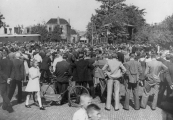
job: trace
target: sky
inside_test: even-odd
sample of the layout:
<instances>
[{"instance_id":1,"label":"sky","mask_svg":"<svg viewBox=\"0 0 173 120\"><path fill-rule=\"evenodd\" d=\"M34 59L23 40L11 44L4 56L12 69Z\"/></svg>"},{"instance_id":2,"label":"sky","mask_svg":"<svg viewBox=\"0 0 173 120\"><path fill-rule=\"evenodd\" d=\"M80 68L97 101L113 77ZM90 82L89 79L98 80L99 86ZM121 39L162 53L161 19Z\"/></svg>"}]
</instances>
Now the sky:
<instances>
[{"instance_id":1,"label":"sky","mask_svg":"<svg viewBox=\"0 0 173 120\"><path fill-rule=\"evenodd\" d=\"M0 0L0 13L4 15L6 24L10 25L11 26L22 25L26 26L33 25L39 23L46 22L51 18L55 18L59 17L68 20L70 19L70 23L72 27L73 28L77 30L85 31L87 25L91 18L92 14L95 14L95 9L100 7L100 3L95 0ZM166 17L173 14L173 0L126 0L127 5L132 5L132 4L137 6L141 9L146 9L146 14L144 18L146 19L147 23L151 23L149 24L161 22Z\"/></svg>"}]
</instances>

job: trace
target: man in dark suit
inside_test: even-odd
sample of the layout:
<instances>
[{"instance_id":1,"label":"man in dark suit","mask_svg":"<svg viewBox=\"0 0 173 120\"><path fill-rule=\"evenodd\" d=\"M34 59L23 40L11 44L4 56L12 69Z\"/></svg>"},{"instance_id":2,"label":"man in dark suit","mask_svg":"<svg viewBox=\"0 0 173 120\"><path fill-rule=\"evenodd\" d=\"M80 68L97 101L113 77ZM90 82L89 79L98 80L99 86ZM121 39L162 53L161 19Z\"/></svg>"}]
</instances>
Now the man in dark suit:
<instances>
[{"instance_id":1,"label":"man in dark suit","mask_svg":"<svg viewBox=\"0 0 173 120\"><path fill-rule=\"evenodd\" d=\"M22 101L22 80L24 80L24 63L21 59L20 61L20 53L17 52L15 56L15 59L13 60L14 70L13 78L12 79L10 88L9 95L8 95L10 100L12 99L14 92L16 88L16 84L18 87L18 103L21 103Z\"/></svg>"},{"instance_id":2,"label":"man in dark suit","mask_svg":"<svg viewBox=\"0 0 173 120\"><path fill-rule=\"evenodd\" d=\"M57 62L55 70L55 74L57 78L57 81L55 85L55 89L56 87L59 95L60 94L62 93L67 89L69 81L68 81L71 75L70 63L68 62L67 61L68 56L69 55L65 54L63 56L63 61ZM67 94L63 94L62 98L62 102L64 102L68 100L67 98Z\"/></svg>"},{"instance_id":3,"label":"man in dark suit","mask_svg":"<svg viewBox=\"0 0 173 120\"><path fill-rule=\"evenodd\" d=\"M127 62L123 65L125 66L127 71L126 70L127 76L124 78L126 78L125 81L125 86L126 90L125 99L124 108L125 110L129 110L129 106L130 94L132 88L135 104L135 110L139 110L140 109L139 100L139 94L138 96L139 86L138 82L139 80L139 76L142 72L142 68L140 63L136 61L135 60L135 55L133 52L130 56L130 61Z\"/></svg>"},{"instance_id":4,"label":"man in dark suit","mask_svg":"<svg viewBox=\"0 0 173 120\"><path fill-rule=\"evenodd\" d=\"M89 61L84 59L84 53L82 52L80 52L78 58L80 59L77 61L73 64L72 65L73 69L74 68L73 74L73 78L78 84L82 84L83 86L87 88L87 84L89 84L89 88L90 86L92 89L93 84L92 69L94 69L94 66L89 63ZM93 94L95 92L90 91L92 95L92 97L94 97Z\"/></svg>"},{"instance_id":5,"label":"man in dark suit","mask_svg":"<svg viewBox=\"0 0 173 120\"><path fill-rule=\"evenodd\" d=\"M13 64L11 60L7 58L7 52L5 51L3 51L2 56L2 60L0 60L0 92L3 99L3 102L2 109L6 110L11 113L12 112L14 111L10 103L10 99L8 97L8 83L9 85L13 74Z\"/></svg>"}]
</instances>

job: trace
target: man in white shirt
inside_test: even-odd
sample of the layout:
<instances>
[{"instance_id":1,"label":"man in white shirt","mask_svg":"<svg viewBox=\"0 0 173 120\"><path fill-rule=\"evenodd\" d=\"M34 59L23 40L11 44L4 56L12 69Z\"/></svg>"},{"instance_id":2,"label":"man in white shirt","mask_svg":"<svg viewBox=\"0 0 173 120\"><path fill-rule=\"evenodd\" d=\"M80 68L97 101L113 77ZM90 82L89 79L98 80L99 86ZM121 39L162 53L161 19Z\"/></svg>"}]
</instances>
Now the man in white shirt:
<instances>
[{"instance_id":1,"label":"man in white shirt","mask_svg":"<svg viewBox=\"0 0 173 120\"><path fill-rule=\"evenodd\" d=\"M73 116L73 120L90 120L88 118L87 111L86 110L87 106L91 104L91 99L90 95L89 95L85 93L86 94L82 94L80 97L80 102L81 108L75 112Z\"/></svg>"},{"instance_id":2,"label":"man in white shirt","mask_svg":"<svg viewBox=\"0 0 173 120\"><path fill-rule=\"evenodd\" d=\"M57 63L62 61L63 59L61 55L59 53L54 60L52 66L53 66L53 70L55 73L56 65Z\"/></svg>"}]
</instances>

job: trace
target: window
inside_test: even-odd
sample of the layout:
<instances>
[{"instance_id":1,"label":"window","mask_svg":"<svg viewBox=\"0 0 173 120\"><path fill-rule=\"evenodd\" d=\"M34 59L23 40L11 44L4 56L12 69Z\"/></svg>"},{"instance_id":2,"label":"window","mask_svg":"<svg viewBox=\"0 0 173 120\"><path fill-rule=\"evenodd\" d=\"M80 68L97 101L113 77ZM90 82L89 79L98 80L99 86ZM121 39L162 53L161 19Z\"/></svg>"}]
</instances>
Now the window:
<instances>
[{"instance_id":1,"label":"window","mask_svg":"<svg viewBox=\"0 0 173 120\"><path fill-rule=\"evenodd\" d=\"M51 29L53 28L49 27L49 32L53 30Z\"/></svg>"}]
</instances>

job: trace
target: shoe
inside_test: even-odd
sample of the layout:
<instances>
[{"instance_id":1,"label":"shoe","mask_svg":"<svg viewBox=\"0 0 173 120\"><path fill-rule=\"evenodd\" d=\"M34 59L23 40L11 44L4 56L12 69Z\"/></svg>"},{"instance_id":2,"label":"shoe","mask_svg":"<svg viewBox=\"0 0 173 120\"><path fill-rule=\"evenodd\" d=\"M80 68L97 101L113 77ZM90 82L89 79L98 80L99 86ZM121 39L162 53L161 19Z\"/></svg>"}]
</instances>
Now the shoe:
<instances>
[{"instance_id":1,"label":"shoe","mask_svg":"<svg viewBox=\"0 0 173 120\"><path fill-rule=\"evenodd\" d=\"M108 109L105 107L105 108L106 111L110 111L110 109Z\"/></svg>"},{"instance_id":2,"label":"shoe","mask_svg":"<svg viewBox=\"0 0 173 120\"><path fill-rule=\"evenodd\" d=\"M24 106L27 108L31 108L31 106L27 105Z\"/></svg>"},{"instance_id":3,"label":"shoe","mask_svg":"<svg viewBox=\"0 0 173 120\"><path fill-rule=\"evenodd\" d=\"M140 108L138 109L134 109L136 110L140 110Z\"/></svg>"},{"instance_id":4,"label":"shoe","mask_svg":"<svg viewBox=\"0 0 173 120\"><path fill-rule=\"evenodd\" d=\"M129 111L129 109L123 108L124 110Z\"/></svg>"},{"instance_id":5,"label":"shoe","mask_svg":"<svg viewBox=\"0 0 173 120\"><path fill-rule=\"evenodd\" d=\"M45 108L44 107L40 107L40 110L45 110Z\"/></svg>"},{"instance_id":6,"label":"shoe","mask_svg":"<svg viewBox=\"0 0 173 120\"><path fill-rule=\"evenodd\" d=\"M114 109L115 111L119 111L119 109Z\"/></svg>"},{"instance_id":7,"label":"shoe","mask_svg":"<svg viewBox=\"0 0 173 120\"><path fill-rule=\"evenodd\" d=\"M14 110L11 106L6 109L9 113L15 112L14 111Z\"/></svg>"}]
</instances>

